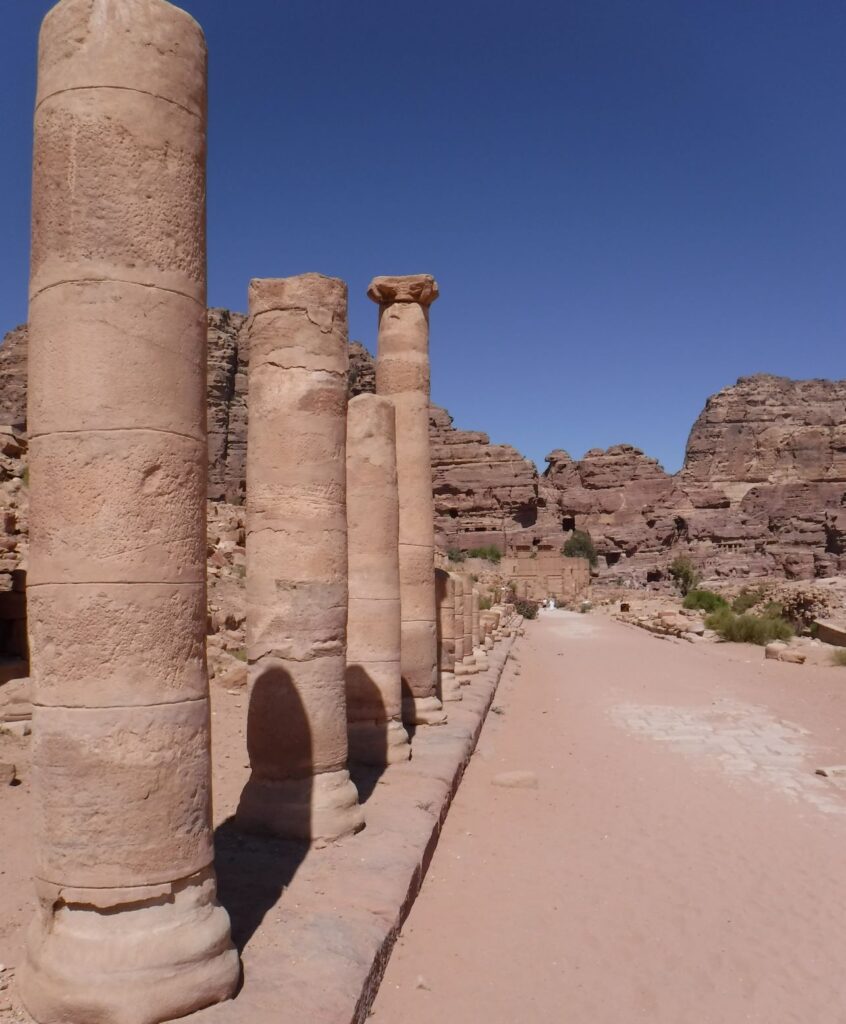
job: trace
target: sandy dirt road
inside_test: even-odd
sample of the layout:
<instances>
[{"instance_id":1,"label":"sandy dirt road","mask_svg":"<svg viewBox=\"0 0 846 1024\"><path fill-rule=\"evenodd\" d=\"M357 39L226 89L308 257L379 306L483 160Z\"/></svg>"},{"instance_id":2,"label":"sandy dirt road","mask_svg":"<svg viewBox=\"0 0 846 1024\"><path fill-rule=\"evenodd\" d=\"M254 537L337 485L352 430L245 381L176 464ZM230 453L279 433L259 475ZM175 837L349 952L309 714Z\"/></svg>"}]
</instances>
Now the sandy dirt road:
<instances>
[{"instance_id":1,"label":"sandy dirt road","mask_svg":"<svg viewBox=\"0 0 846 1024\"><path fill-rule=\"evenodd\" d=\"M846 788L813 774L816 766L846 764L846 670L764 662L761 649L737 645L697 645L664 640L601 617L551 611L527 627L495 701L503 713L491 715L447 821L427 879L391 960L371 1017L378 1024L700 1024L843 1024L846 1020ZM499 772L533 772L538 788L502 788L492 783Z\"/></svg>"}]
</instances>

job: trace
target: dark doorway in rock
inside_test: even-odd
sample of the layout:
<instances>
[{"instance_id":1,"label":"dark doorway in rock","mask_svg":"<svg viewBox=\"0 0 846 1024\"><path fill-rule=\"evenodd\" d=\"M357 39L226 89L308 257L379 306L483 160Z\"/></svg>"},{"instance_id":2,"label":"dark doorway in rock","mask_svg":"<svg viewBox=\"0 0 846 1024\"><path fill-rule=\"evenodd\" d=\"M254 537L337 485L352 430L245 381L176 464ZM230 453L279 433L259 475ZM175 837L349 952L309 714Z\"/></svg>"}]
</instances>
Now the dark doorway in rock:
<instances>
[{"instance_id":1,"label":"dark doorway in rock","mask_svg":"<svg viewBox=\"0 0 846 1024\"><path fill-rule=\"evenodd\" d=\"M535 525L537 521L537 506L533 503L527 503L520 506L513 515L514 521L524 528L530 527Z\"/></svg>"},{"instance_id":2,"label":"dark doorway in rock","mask_svg":"<svg viewBox=\"0 0 846 1024\"><path fill-rule=\"evenodd\" d=\"M565 532L569 532L574 531L576 527L575 522L575 516L570 515L562 516L562 530Z\"/></svg>"},{"instance_id":3,"label":"dark doorway in rock","mask_svg":"<svg viewBox=\"0 0 846 1024\"><path fill-rule=\"evenodd\" d=\"M663 578L663 574L661 570L657 569L649 570L648 569L646 577L648 583L656 582L660 582Z\"/></svg>"},{"instance_id":4,"label":"dark doorway in rock","mask_svg":"<svg viewBox=\"0 0 846 1024\"><path fill-rule=\"evenodd\" d=\"M622 553L618 551L610 552L605 554L606 565L611 566L616 565L620 560Z\"/></svg>"}]
</instances>

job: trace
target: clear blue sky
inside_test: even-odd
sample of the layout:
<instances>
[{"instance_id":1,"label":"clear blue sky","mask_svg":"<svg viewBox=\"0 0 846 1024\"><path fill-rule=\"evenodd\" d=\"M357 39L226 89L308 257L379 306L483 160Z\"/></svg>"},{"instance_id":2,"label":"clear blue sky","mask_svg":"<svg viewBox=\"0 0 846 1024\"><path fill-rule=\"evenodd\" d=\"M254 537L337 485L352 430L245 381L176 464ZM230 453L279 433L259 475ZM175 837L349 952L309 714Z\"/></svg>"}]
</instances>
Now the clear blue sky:
<instances>
[{"instance_id":1,"label":"clear blue sky","mask_svg":"<svg viewBox=\"0 0 846 1024\"><path fill-rule=\"evenodd\" d=\"M841 0L434 0L383 5L333 0L188 0L183 4L205 27L211 55L209 202L209 303L244 310L248 278L320 271L349 281L351 335L373 348L377 310L363 295L371 275L431 271L440 281L442 297L432 310L433 400L449 408L458 426L485 431L537 460L558 446L580 457L588 447L635 443L673 470L679 467L689 427L709 394L757 370L799 377L846 377L846 7ZM10 327L26 315L31 124L37 25L50 4L42 0L0 0L4 50L0 70L0 254L0 325Z\"/></svg>"}]
</instances>

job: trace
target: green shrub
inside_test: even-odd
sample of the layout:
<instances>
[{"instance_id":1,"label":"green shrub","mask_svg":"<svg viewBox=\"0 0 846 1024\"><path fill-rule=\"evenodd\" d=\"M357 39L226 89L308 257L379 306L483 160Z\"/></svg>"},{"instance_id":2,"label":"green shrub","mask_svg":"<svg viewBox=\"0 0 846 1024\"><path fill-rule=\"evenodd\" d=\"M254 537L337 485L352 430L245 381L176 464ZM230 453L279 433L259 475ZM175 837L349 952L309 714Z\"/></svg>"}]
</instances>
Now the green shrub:
<instances>
[{"instance_id":1,"label":"green shrub","mask_svg":"<svg viewBox=\"0 0 846 1024\"><path fill-rule=\"evenodd\" d=\"M598 558L597 552L589 533L584 531L574 530L561 549L561 553L567 557L581 557L587 559L592 567L596 565Z\"/></svg>"},{"instance_id":2,"label":"green shrub","mask_svg":"<svg viewBox=\"0 0 846 1024\"><path fill-rule=\"evenodd\" d=\"M455 563L459 563L464 561L466 556L464 552L457 548L450 548L447 552L448 561Z\"/></svg>"},{"instance_id":3,"label":"green shrub","mask_svg":"<svg viewBox=\"0 0 846 1024\"><path fill-rule=\"evenodd\" d=\"M759 604L763 600L764 594L762 589L752 590L744 587L732 602L732 610L738 614L742 614L748 611L753 607Z\"/></svg>"},{"instance_id":4,"label":"green shrub","mask_svg":"<svg viewBox=\"0 0 846 1024\"><path fill-rule=\"evenodd\" d=\"M846 648L839 648L832 652L831 657L831 661L835 666L846 667Z\"/></svg>"},{"instance_id":5,"label":"green shrub","mask_svg":"<svg viewBox=\"0 0 846 1024\"><path fill-rule=\"evenodd\" d=\"M787 640L794 634L791 626L783 619L777 616L745 614L738 615L726 606L720 608L708 615L705 621L707 628L715 630L724 640L736 642L764 645L774 640Z\"/></svg>"},{"instance_id":6,"label":"green shrub","mask_svg":"<svg viewBox=\"0 0 846 1024\"><path fill-rule=\"evenodd\" d=\"M500 562L502 555L498 548L494 546L489 546L471 549L466 553L468 557L481 558L498 564Z\"/></svg>"},{"instance_id":7,"label":"green shrub","mask_svg":"<svg viewBox=\"0 0 846 1024\"><path fill-rule=\"evenodd\" d=\"M536 619L539 607L538 602L532 601L525 599L517 598L514 604L516 612L527 619Z\"/></svg>"},{"instance_id":8,"label":"green shrub","mask_svg":"<svg viewBox=\"0 0 846 1024\"><path fill-rule=\"evenodd\" d=\"M689 591L693 590L697 585L699 578L698 572L689 557L682 555L678 555L670 565L668 571L670 576L675 582L683 595L687 595Z\"/></svg>"},{"instance_id":9,"label":"green shrub","mask_svg":"<svg viewBox=\"0 0 846 1024\"><path fill-rule=\"evenodd\" d=\"M492 598L483 596L484 597L480 597L480 610L490 610L492 606Z\"/></svg>"},{"instance_id":10,"label":"green shrub","mask_svg":"<svg viewBox=\"0 0 846 1024\"><path fill-rule=\"evenodd\" d=\"M246 648L240 648L235 650L230 651L231 656L235 658L240 661L245 662L247 661L247 655Z\"/></svg>"},{"instance_id":11,"label":"green shrub","mask_svg":"<svg viewBox=\"0 0 846 1024\"><path fill-rule=\"evenodd\" d=\"M709 612L714 612L721 608L727 608L729 603L720 595L706 589L695 589L688 592L684 598L683 603L683 607L689 609L697 609Z\"/></svg>"},{"instance_id":12,"label":"green shrub","mask_svg":"<svg viewBox=\"0 0 846 1024\"><path fill-rule=\"evenodd\" d=\"M771 618L787 618L785 614L783 605L777 601L768 601L759 613L762 617Z\"/></svg>"}]
</instances>

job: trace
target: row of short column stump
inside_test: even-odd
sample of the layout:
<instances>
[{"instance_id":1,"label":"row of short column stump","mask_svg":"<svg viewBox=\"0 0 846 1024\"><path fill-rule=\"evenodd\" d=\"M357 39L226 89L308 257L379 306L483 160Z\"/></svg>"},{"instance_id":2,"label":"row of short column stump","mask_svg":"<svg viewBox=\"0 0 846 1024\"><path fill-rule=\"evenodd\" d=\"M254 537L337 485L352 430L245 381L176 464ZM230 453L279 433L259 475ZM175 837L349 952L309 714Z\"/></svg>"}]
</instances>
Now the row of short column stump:
<instances>
[{"instance_id":1,"label":"row of short column stump","mask_svg":"<svg viewBox=\"0 0 846 1024\"><path fill-rule=\"evenodd\" d=\"M226 913L217 901L211 824L210 735L206 661L206 255L205 234L206 48L201 28L184 12L160 0L62 0L46 17L41 30L35 126L29 376L31 536L28 596L34 701L35 872L38 905L19 979L24 1002L40 1023L148 1024L177 1017L233 995L241 972ZM338 839L364 827L365 816L347 769L349 758L375 766L406 760L412 754L407 728L445 722L444 701L461 699L461 678L485 666L485 651L511 622L505 605L483 613L471 579L435 569L429 432L429 307L439 292L431 275L375 278L368 293L379 307L377 394L348 399L347 290L340 279L309 274L250 282L249 296L250 368L247 482L247 648L250 695L247 734L251 771L235 817L241 829L297 839Z\"/></svg>"}]
</instances>

